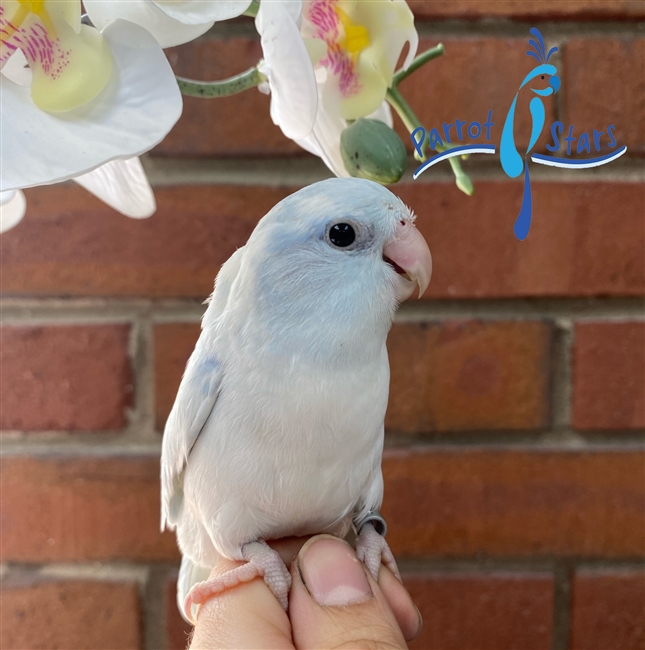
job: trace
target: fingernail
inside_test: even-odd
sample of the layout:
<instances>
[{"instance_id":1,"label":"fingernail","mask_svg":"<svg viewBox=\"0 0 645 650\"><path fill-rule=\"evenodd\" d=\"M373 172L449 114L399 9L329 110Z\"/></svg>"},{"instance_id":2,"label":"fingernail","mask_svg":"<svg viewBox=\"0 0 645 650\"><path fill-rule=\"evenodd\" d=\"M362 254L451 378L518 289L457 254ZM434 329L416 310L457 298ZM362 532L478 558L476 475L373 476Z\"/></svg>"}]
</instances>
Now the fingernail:
<instances>
[{"instance_id":1,"label":"fingernail","mask_svg":"<svg viewBox=\"0 0 645 650\"><path fill-rule=\"evenodd\" d=\"M318 536L308 541L301 550L298 557L298 564L301 576L310 594L321 606L347 606L368 600L372 595L370 586L361 564L350 546L342 540L328 536Z\"/></svg>"},{"instance_id":2,"label":"fingernail","mask_svg":"<svg viewBox=\"0 0 645 650\"><path fill-rule=\"evenodd\" d=\"M420 634L423 629L423 623L424 625L423 617L419 609L415 604L414 606L418 615L418 623L417 636Z\"/></svg>"}]
</instances>

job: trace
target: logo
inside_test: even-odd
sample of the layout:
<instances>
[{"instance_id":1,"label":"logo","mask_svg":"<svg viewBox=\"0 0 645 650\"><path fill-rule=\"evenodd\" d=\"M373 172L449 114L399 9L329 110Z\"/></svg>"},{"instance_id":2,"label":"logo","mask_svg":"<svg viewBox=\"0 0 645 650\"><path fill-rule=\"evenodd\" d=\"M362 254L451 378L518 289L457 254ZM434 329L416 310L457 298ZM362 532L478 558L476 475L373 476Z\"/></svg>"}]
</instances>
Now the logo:
<instances>
[{"instance_id":1,"label":"logo","mask_svg":"<svg viewBox=\"0 0 645 650\"><path fill-rule=\"evenodd\" d=\"M575 155L592 154L592 141L595 152L600 152L604 135L608 148L618 147L614 135L615 125L611 124L606 127L606 132L593 129L592 139L587 131L574 138L575 127L570 125L567 136L562 139L567 151L560 156L545 155L531 152L544 130L546 112L542 98L554 95L560 90L561 82L556 66L548 62L559 48L553 47L547 52L542 34L535 28L531 28L527 55L535 59L537 64L524 78L510 106L504 122L499 148L500 159L503 171L512 179L524 175L524 190L521 208L514 225L514 233L518 240L524 240L528 236L532 219L532 196L529 163L572 169L584 169L608 164L623 155L628 150L625 145L603 156L571 158L576 140ZM476 140L484 134L487 142L491 142L491 127L495 126L491 109L483 126L477 121L469 123L457 119L454 124L442 123L443 139L436 128L427 133L423 127L416 128L410 136L419 157L423 157L423 144L427 136L430 150L447 149L425 161L414 171L414 180L428 168L448 158L470 154L497 154L497 147L491 144L454 144L453 136L461 143L466 135L470 140ZM531 132L528 146L522 155L515 144L515 116L521 91L527 84L533 96L529 103L531 118ZM551 144L545 145L548 152L557 153L561 150L560 138L565 130L565 125L557 120L550 127Z\"/></svg>"}]
</instances>

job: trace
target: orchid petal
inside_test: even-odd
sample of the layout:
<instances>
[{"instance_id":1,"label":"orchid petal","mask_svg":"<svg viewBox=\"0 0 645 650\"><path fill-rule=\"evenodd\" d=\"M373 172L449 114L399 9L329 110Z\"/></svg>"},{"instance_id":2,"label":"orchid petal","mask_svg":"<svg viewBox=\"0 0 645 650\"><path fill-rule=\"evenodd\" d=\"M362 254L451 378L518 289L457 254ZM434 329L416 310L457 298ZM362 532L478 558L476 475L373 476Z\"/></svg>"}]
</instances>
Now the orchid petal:
<instances>
[{"instance_id":1,"label":"orchid petal","mask_svg":"<svg viewBox=\"0 0 645 650\"><path fill-rule=\"evenodd\" d=\"M29 66L26 58L21 50L17 50L7 61L2 69L1 73L9 80L16 84L23 86L30 86L33 78L33 74Z\"/></svg>"},{"instance_id":2,"label":"orchid petal","mask_svg":"<svg viewBox=\"0 0 645 650\"><path fill-rule=\"evenodd\" d=\"M92 170L111 160L135 157L148 150L162 140L179 118L182 107L181 96L174 75L162 50L152 36L140 26L119 20L107 27L103 32L114 57L114 73L108 86L98 98L86 106L64 114L53 115L38 110L31 101L28 89L3 80L0 108L2 114L0 155L3 161L0 189L5 190L59 182Z\"/></svg>"},{"instance_id":3,"label":"orchid petal","mask_svg":"<svg viewBox=\"0 0 645 650\"><path fill-rule=\"evenodd\" d=\"M298 27L284 2L263 1L260 6L256 20L256 26L260 35L265 59L259 70L268 77L271 90L271 115L273 122L281 128L286 137L293 139L303 138L311 133L315 121L318 101L314 69Z\"/></svg>"},{"instance_id":4,"label":"orchid petal","mask_svg":"<svg viewBox=\"0 0 645 650\"><path fill-rule=\"evenodd\" d=\"M68 111L84 105L96 98L106 88L112 73L112 57L108 46L98 30L89 26L81 24L81 4L76 0L4 0L0 12L0 29L2 36L0 47L0 58L4 61L18 49L25 55L33 74L31 94L34 103L42 110L53 112Z\"/></svg>"},{"instance_id":5,"label":"orchid petal","mask_svg":"<svg viewBox=\"0 0 645 650\"><path fill-rule=\"evenodd\" d=\"M282 0L282 4L286 8L296 24L300 27L301 17L302 19L303 0Z\"/></svg>"},{"instance_id":6,"label":"orchid petal","mask_svg":"<svg viewBox=\"0 0 645 650\"><path fill-rule=\"evenodd\" d=\"M384 123L391 128L393 128L393 120L391 108L387 101L383 101L381 105L371 114L366 117L369 119L375 119L380 121Z\"/></svg>"},{"instance_id":7,"label":"orchid petal","mask_svg":"<svg viewBox=\"0 0 645 650\"><path fill-rule=\"evenodd\" d=\"M213 21L205 21L199 24L185 24L169 16L154 3L147 0L85 0L84 5L93 23L98 29L102 30L117 19L127 20L146 28L156 39L162 48L171 47L192 41L206 32L213 25Z\"/></svg>"},{"instance_id":8,"label":"orchid petal","mask_svg":"<svg viewBox=\"0 0 645 650\"><path fill-rule=\"evenodd\" d=\"M405 0L382 0L375 2L368 0L308 0L303 21L303 37L308 38L317 38L327 42L328 55L319 62L331 72L323 90L322 100L329 106L334 105L338 106L344 118L353 120L367 115L378 109L392 83L396 65L406 43L410 46L403 67L408 66L415 56L418 45L418 35L414 26L414 17Z\"/></svg>"},{"instance_id":9,"label":"orchid petal","mask_svg":"<svg viewBox=\"0 0 645 650\"><path fill-rule=\"evenodd\" d=\"M180 22L190 25L195 25L226 20L239 16L245 12L251 4L251 0L153 0L162 12Z\"/></svg>"},{"instance_id":10,"label":"orchid petal","mask_svg":"<svg viewBox=\"0 0 645 650\"><path fill-rule=\"evenodd\" d=\"M137 219L150 217L156 210L156 204L153 192L139 158L138 157L125 160L113 160L88 173L75 177L73 180L98 198L116 210L129 217Z\"/></svg>"},{"instance_id":11,"label":"orchid petal","mask_svg":"<svg viewBox=\"0 0 645 650\"><path fill-rule=\"evenodd\" d=\"M312 153L320 157L326 165L336 176L343 177L349 176L344 164L340 148L340 138L342 133L347 126L347 122L342 117L337 110L331 110L319 101L315 123L312 132L304 138L294 138L297 144ZM319 88L325 82L320 83L320 78L324 78L324 74L319 76Z\"/></svg>"},{"instance_id":12,"label":"orchid petal","mask_svg":"<svg viewBox=\"0 0 645 650\"><path fill-rule=\"evenodd\" d=\"M389 88L400 55L407 42L409 49L402 67L405 70L416 56L419 41L418 34L414 26L414 17L405 0L388 0L379 5L377 13L369 4L363 0L357 4L356 17L368 28L373 44L371 56L366 57L379 68Z\"/></svg>"},{"instance_id":13,"label":"orchid petal","mask_svg":"<svg viewBox=\"0 0 645 650\"><path fill-rule=\"evenodd\" d=\"M5 192L0 192L0 233L7 231L17 225L22 219L26 210L26 200L22 191L18 190L12 190Z\"/></svg>"}]
</instances>

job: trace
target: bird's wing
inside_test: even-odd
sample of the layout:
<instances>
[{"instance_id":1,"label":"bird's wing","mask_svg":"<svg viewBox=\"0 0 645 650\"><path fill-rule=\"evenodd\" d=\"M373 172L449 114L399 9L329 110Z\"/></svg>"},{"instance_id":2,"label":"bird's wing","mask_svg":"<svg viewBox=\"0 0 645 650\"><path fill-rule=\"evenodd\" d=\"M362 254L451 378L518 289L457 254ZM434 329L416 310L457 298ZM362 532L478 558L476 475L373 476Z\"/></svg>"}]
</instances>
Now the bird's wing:
<instances>
[{"instance_id":1,"label":"bird's wing","mask_svg":"<svg viewBox=\"0 0 645 650\"><path fill-rule=\"evenodd\" d=\"M213 294L203 321L203 330L188 363L164 431L161 460L161 476L162 506L161 529L176 524L183 500L183 475L190 453L215 405L223 377L223 371L211 338L212 330L216 320L225 310L231 287L240 268L243 249L239 249L223 266L218 276Z\"/></svg>"},{"instance_id":2,"label":"bird's wing","mask_svg":"<svg viewBox=\"0 0 645 650\"><path fill-rule=\"evenodd\" d=\"M527 154L530 152L541 134L545 121L545 109L542 100L538 97L533 97L529 106L532 117L532 130L529 144L527 148Z\"/></svg>"}]
</instances>

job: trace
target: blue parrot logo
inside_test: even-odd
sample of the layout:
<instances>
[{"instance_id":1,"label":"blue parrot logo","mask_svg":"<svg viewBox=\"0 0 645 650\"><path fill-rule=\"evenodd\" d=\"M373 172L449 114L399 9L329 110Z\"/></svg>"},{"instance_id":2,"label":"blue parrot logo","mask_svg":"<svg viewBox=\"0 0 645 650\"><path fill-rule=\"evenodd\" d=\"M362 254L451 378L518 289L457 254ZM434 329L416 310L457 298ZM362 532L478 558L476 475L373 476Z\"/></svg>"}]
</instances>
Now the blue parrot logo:
<instances>
[{"instance_id":1,"label":"blue parrot logo","mask_svg":"<svg viewBox=\"0 0 645 650\"><path fill-rule=\"evenodd\" d=\"M612 162L626 153L627 149L625 145L619 147L614 134L615 124L606 125L606 131L595 129L591 132L585 131L574 136L575 128L572 123L567 131L563 122L555 121L550 128L552 143L545 146L548 151L556 154L562 149L561 155L531 153L544 129L546 112L542 98L557 94L561 86L556 67L548 61L559 48L553 47L547 52L542 34L538 29L533 27L530 32L528 56L536 60L537 64L523 80L512 102L504 123L499 148L501 163L504 173L511 178L517 178L524 172L524 188L521 208L514 225L514 234L520 242L527 238L531 226L532 214L532 195L529 168L529 162L557 168L581 170L601 166ZM421 164L412 175L415 180L427 169L452 157L476 154L497 154L497 148L491 141L491 130L494 125L491 109L484 124L474 121L470 123L457 119L452 123L443 122L441 134L439 128L432 128L427 132L421 125L412 131L410 137ZM534 95L530 100L531 128L530 141L523 155L518 152L514 137L514 122L520 92L527 84ZM615 149L607 154L591 157L579 157L582 153L592 154L592 142L597 153L602 153L601 138L604 134L608 148ZM436 155L426 158L423 146L427 139L431 151L438 151ZM476 140L485 136L486 143L465 143L465 139ZM572 152L572 144L577 141L577 147ZM560 143L560 137L567 147ZM574 152L578 157L572 158Z\"/></svg>"},{"instance_id":2,"label":"blue parrot logo","mask_svg":"<svg viewBox=\"0 0 645 650\"><path fill-rule=\"evenodd\" d=\"M527 236L530 228L532 215L532 199L528 160L528 156L541 134L545 123L545 108L541 98L556 94L561 86L556 67L548 62L551 57L559 48L554 47L547 53L542 35L538 29L531 27L530 32L535 38L529 39L529 44L532 48L526 53L537 61L538 65L526 76L516 94L505 120L500 143L500 159L504 171L510 178L517 178L524 170L524 189L522 205L514 226L514 233L519 240L524 240ZM548 85L537 83L535 85L547 87L530 88L536 96L532 98L529 105L532 121L530 142L523 158L518 151L514 139L514 121L519 91L530 82L546 81Z\"/></svg>"}]
</instances>

